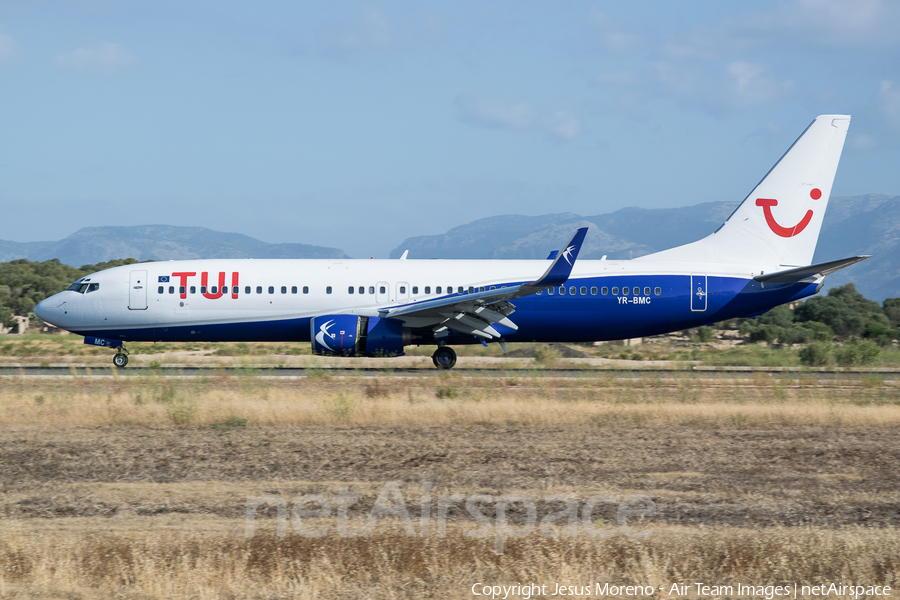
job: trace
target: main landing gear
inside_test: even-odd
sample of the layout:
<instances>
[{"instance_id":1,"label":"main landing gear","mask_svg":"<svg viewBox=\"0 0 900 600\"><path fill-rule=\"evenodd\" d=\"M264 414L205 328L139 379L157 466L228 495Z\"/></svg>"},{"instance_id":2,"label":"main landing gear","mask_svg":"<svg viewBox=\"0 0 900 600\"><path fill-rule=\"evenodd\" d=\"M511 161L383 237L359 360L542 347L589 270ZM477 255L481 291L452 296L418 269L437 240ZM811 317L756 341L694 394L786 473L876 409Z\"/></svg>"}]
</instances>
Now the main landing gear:
<instances>
[{"instance_id":1,"label":"main landing gear","mask_svg":"<svg viewBox=\"0 0 900 600\"><path fill-rule=\"evenodd\" d=\"M128 364L128 351L123 345L119 347L117 352L113 359L113 362L116 367L123 368Z\"/></svg>"},{"instance_id":2,"label":"main landing gear","mask_svg":"<svg viewBox=\"0 0 900 600\"><path fill-rule=\"evenodd\" d=\"M450 369L454 367L457 361L457 357L456 352L451 348L446 346L442 346L437 348L432 357L434 366L440 369Z\"/></svg>"}]
</instances>

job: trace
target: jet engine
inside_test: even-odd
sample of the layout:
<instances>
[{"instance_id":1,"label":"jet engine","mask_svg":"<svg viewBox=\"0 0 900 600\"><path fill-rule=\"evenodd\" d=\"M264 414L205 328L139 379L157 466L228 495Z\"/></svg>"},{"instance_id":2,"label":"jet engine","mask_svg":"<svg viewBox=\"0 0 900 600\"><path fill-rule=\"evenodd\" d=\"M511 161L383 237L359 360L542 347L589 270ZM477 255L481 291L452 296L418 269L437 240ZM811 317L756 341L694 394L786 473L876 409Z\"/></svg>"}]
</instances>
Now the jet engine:
<instances>
[{"instance_id":1,"label":"jet engine","mask_svg":"<svg viewBox=\"0 0 900 600\"><path fill-rule=\"evenodd\" d=\"M408 328L404 328L401 322L390 319L343 314L318 316L310 320L310 331L313 354L329 355L390 357L403 355L403 348L411 342L411 333Z\"/></svg>"}]
</instances>

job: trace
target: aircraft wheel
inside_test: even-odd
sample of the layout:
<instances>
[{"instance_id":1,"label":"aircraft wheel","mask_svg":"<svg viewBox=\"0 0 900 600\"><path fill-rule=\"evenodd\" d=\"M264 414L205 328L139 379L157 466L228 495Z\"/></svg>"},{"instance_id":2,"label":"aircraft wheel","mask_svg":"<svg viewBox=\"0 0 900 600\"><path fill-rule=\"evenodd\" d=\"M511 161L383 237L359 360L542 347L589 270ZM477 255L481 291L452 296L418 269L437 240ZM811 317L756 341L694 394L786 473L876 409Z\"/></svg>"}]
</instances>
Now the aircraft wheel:
<instances>
[{"instance_id":1,"label":"aircraft wheel","mask_svg":"<svg viewBox=\"0 0 900 600\"><path fill-rule=\"evenodd\" d=\"M127 355L123 354L116 354L114 357L113 362L115 366L121 368L125 367L128 363L128 359Z\"/></svg>"},{"instance_id":2,"label":"aircraft wheel","mask_svg":"<svg viewBox=\"0 0 900 600\"><path fill-rule=\"evenodd\" d=\"M457 356L455 352L452 348L444 346L445 347L439 347L433 354L432 358L434 366L440 369L450 369L454 367L457 361Z\"/></svg>"}]
</instances>

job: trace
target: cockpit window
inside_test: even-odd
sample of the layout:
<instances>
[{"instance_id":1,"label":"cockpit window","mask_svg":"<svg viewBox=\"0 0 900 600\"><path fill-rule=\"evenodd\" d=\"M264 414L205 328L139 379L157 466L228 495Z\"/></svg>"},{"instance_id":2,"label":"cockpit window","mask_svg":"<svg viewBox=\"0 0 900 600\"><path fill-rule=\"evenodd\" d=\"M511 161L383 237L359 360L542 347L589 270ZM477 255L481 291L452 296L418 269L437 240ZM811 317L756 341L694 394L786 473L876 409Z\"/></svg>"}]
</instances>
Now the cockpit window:
<instances>
[{"instance_id":1,"label":"cockpit window","mask_svg":"<svg viewBox=\"0 0 900 600\"><path fill-rule=\"evenodd\" d=\"M82 294L97 291L99 288L99 283L89 283L81 281L75 281L66 291L74 291Z\"/></svg>"}]
</instances>

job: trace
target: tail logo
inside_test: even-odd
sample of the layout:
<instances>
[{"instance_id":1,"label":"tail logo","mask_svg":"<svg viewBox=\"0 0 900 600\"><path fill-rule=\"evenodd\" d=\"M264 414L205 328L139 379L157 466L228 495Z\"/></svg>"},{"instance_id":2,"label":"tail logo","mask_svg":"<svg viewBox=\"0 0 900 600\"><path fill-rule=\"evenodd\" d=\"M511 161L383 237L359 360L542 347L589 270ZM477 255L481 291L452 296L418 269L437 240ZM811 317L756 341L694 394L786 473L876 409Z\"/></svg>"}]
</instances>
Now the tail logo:
<instances>
[{"instance_id":1,"label":"tail logo","mask_svg":"<svg viewBox=\"0 0 900 600\"><path fill-rule=\"evenodd\" d=\"M570 265L572 265L571 256L572 252L576 249L574 245L566 248L563 252L563 257L567 262Z\"/></svg>"},{"instance_id":2,"label":"tail logo","mask_svg":"<svg viewBox=\"0 0 900 600\"><path fill-rule=\"evenodd\" d=\"M813 210L808 210L801 220L794 227L783 227L776 221L771 209L779 203L776 199L771 199L757 198L756 205L762 207L767 224L772 231L777 235L781 237L788 238L798 235L805 229L811 220L813 215ZM810 193L810 197L815 200L821 198L821 192L818 188L814 188Z\"/></svg>"}]
</instances>

